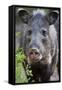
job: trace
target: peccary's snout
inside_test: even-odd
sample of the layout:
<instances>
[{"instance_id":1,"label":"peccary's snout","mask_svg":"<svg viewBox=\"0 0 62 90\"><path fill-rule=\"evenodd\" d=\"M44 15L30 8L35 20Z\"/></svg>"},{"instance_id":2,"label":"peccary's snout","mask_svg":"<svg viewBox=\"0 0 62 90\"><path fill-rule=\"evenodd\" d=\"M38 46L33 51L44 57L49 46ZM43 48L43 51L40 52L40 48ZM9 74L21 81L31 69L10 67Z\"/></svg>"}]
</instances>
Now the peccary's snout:
<instances>
[{"instance_id":1,"label":"peccary's snout","mask_svg":"<svg viewBox=\"0 0 62 90\"><path fill-rule=\"evenodd\" d=\"M35 48L31 48L29 51L29 55L33 55L35 57L40 55L39 50L38 50Z\"/></svg>"},{"instance_id":2,"label":"peccary's snout","mask_svg":"<svg viewBox=\"0 0 62 90\"><path fill-rule=\"evenodd\" d=\"M38 62L36 61L40 60L40 53L38 49L36 48L30 48L29 51L29 56L30 60L34 61L32 62Z\"/></svg>"},{"instance_id":3,"label":"peccary's snout","mask_svg":"<svg viewBox=\"0 0 62 90\"><path fill-rule=\"evenodd\" d=\"M29 49L29 58L32 60L38 60L38 58L40 55L39 51L37 49L33 48Z\"/></svg>"}]
</instances>

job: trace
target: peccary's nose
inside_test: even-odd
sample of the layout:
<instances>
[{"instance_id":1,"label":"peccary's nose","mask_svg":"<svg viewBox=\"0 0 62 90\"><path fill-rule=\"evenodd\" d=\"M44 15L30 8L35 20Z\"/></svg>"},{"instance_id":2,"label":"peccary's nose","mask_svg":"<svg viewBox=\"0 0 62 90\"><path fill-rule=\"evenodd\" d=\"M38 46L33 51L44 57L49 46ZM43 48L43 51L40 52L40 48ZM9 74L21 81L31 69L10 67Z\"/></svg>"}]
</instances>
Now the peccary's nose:
<instances>
[{"instance_id":1,"label":"peccary's nose","mask_svg":"<svg viewBox=\"0 0 62 90\"><path fill-rule=\"evenodd\" d=\"M39 56L40 55L39 50L38 50L34 48L30 48L29 53L30 56L35 57Z\"/></svg>"}]
</instances>

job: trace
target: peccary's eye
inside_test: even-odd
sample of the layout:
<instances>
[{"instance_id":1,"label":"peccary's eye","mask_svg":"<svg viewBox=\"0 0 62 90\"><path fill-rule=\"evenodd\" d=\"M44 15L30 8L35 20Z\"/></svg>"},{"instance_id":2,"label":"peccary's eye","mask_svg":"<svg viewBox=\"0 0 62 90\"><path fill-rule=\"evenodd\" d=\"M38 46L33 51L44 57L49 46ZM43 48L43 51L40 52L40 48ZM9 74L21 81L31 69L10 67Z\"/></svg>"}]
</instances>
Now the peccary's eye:
<instances>
[{"instance_id":1,"label":"peccary's eye","mask_svg":"<svg viewBox=\"0 0 62 90\"><path fill-rule=\"evenodd\" d=\"M47 35L47 31L43 29L42 30L42 35L46 37Z\"/></svg>"},{"instance_id":2,"label":"peccary's eye","mask_svg":"<svg viewBox=\"0 0 62 90\"><path fill-rule=\"evenodd\" d=\"M27 34L30 35L32 34L32 31L30 30L28 30Z\"/></svg>"}]
</instances>

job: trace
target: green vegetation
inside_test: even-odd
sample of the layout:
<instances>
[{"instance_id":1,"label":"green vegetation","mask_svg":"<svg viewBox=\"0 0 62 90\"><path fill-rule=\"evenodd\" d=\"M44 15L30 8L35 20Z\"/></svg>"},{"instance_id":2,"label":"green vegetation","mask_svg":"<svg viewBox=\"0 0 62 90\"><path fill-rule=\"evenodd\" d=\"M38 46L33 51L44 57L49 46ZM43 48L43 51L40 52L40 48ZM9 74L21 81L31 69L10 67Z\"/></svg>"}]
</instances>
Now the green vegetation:
<instances>
[{"instance_id":1,"label":"green vegetation","mask_svg":"<svg viewBox=\"0 0 62 90\"><path fill-rule=\"evenodd\" d=\"M24 54L22 49L20 48L18 49L16 49L16 83L27 83L28 82L27 77L25 73L25 72L24 68L23 63L26 58L26 56Z\"/></svg>"},{"instance_id":2,"label":"green vegetation","mask_svg":"<svg viewBox=\"0 0 62 90\"><path fill-rule=\"evenodd\" d=\"M31 80L33 76L32 73L31 66L30 66L24 62L26 62L26 56L25 56L22 48L18 48L17 50L16 48L16 66L15 64L16 68L16 73L15 71L16 75L16 78L15 76L16 83L25 83L34 82L34 80Z\"/></svg>"}]
</instances>

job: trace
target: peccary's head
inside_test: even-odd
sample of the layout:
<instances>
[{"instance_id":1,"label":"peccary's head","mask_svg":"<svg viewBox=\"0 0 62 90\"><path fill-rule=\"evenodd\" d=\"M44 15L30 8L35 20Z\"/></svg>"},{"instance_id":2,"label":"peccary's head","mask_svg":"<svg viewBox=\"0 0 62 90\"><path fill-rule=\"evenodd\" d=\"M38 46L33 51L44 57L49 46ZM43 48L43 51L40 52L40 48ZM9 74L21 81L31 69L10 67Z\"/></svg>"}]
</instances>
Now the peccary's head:
<instances>
[{"instance_id":1,"label":"peccary's head","mask_svg":"<svg viewBox=\"0 0 62 90\"><path fill-rule=\"evenodd\" d=\"M52 29L50 29L52 24L54 24L58 16L58 13L56 12L51 12L47 14L46 15L43 11L39 10L35 11L30 15L26 10L20 10L18 13L23 23L25 23L28 27L26 31L24 31L24 39L25 37L24 45L25 45L24 47L27 58L31 64L34 63L41 61L42 64L50 64L52 61L51 62L52 58L55 48L54 42L56 38L56 33L55 29L50 30ZM52 28L54 28L53 25Z\"/></svg>"}]
</instances>

